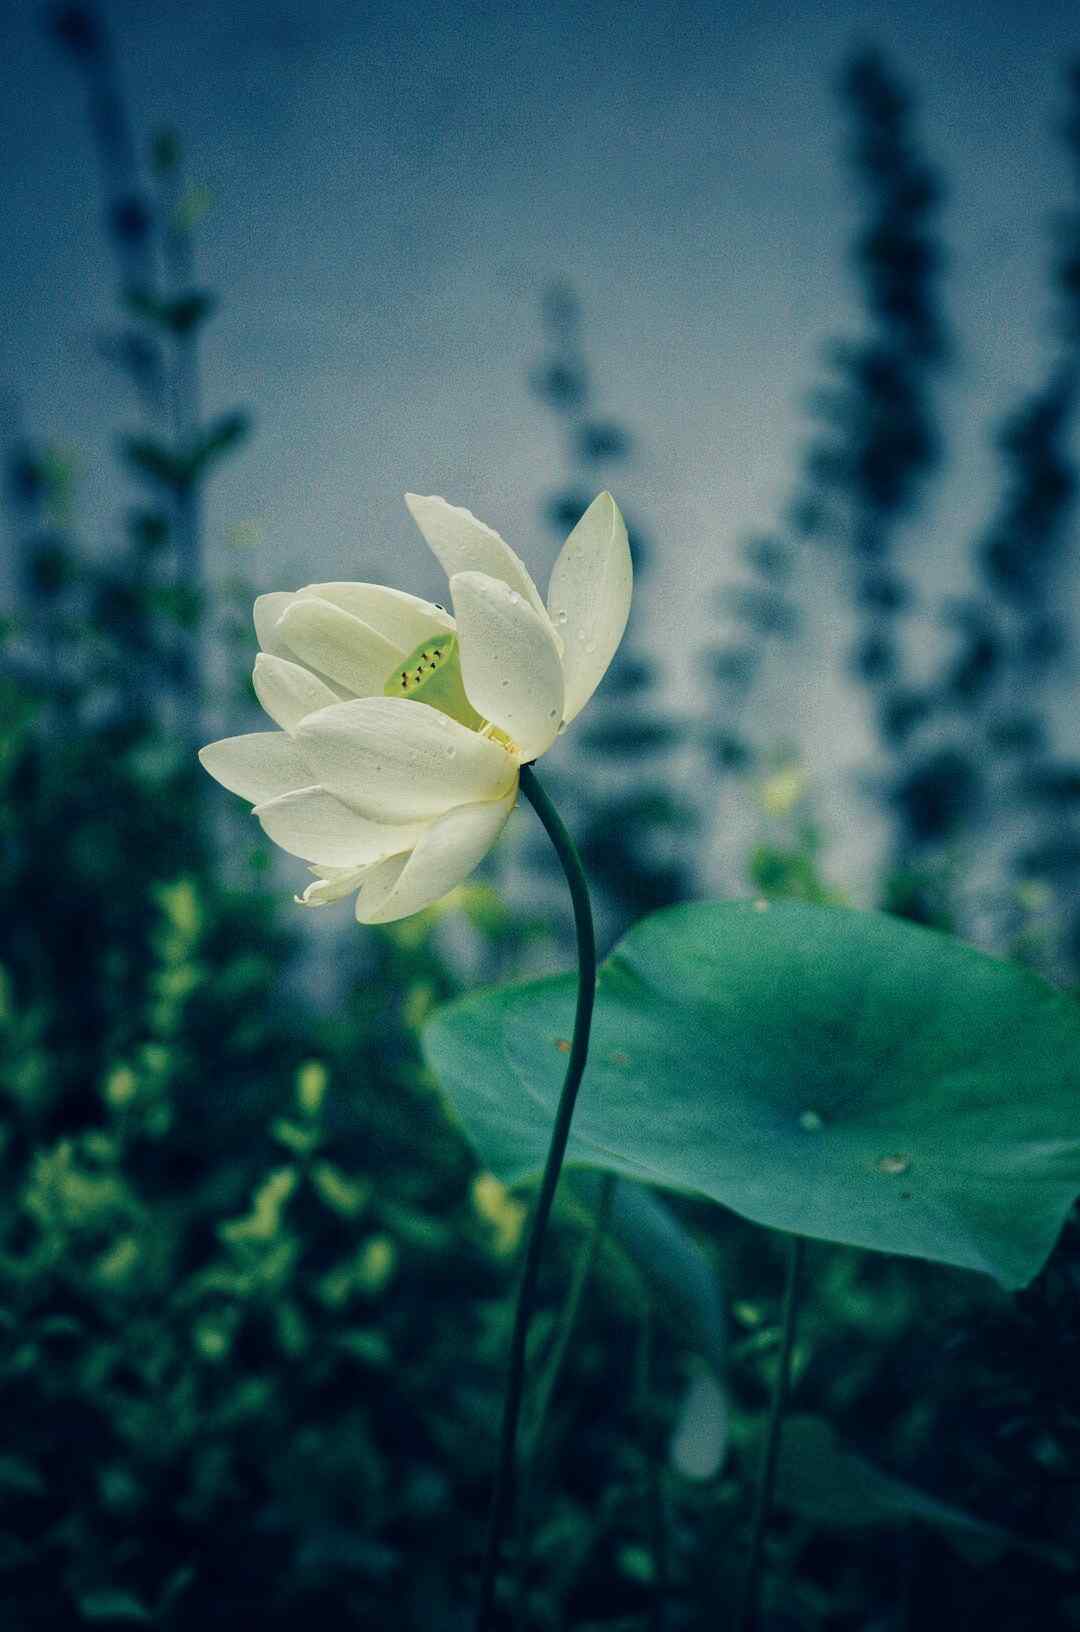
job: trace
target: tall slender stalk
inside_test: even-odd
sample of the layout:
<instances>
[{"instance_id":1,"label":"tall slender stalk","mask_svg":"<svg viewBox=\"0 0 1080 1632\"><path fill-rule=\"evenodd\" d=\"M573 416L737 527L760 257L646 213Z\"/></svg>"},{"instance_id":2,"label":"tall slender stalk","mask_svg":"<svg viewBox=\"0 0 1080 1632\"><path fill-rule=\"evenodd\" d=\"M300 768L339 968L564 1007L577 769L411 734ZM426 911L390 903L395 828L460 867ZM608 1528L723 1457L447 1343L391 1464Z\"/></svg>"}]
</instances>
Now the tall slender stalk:
<instances>
[{"instance_id":1,"label":"tall slender stalk","mask_svg":"<svg viewBox=\"0 0 1080 1632\"><path fill-rule=\"evenodd\" d=\"M536 1467L549 1407L556 1390L611 1214L616 1180L615 1174L609 1172L603 1175L591 1230L576 1262L572 1281L546 1363L536 1386L533 1409L525 1432L517 1497L517 1593L515 1626L524 1627L529 1561L529 1522Z\"/></svg>"},{"instance_id":2,"label":"tall slender stalk","mask_svg":"<svg viewBox=\"0 0 1080 1632\"><path fill-rule=\"evenodd\" d=\"M787 1238L787 1259L783 1301L781 1345L760 1465L750 1547L737 1632L756 1632L759 1610L761 1570L764 1541L770 1515L783 1417L790 1385L791 1367L796 1331L801 1276L805 1247L803 1237L791 1233Z\"/></svg>"},{"instance_id":3,"label":"tall slender stalk","mask_svg":"<svg viewBox=\"0 0 1080 1632\"><path fill-rule=\"evenodd\" d=\"M666 1522L660 1460L656 1439L656 1427L653 1403L653 1379L655 1356L655 1311L651 1301L645 1304L638 1352L637 1409L645 1456L645 1492L647 1508L648 1536L653 1568L649 1617L649 1632L666 1632L667 1619L666 1610L669 1588Z\"/></svg>"},{"instance_id":4,"label":"tall slender stalk","mask_svg":"<svg viewBox=\"0 0 1080 1632\"><path fill-rule=\"evenodd\" d=\"M513 1506L517 1439L525 1376L526 1342L534 1302L544 1238L569 1137L571 1123L587 1057L596 987L596 945L589 894L583 866L573 841L531 767L524 766L520 775L521 791L530 802L552 842L566 877L574 912L579 968L577 1002L571 1047L542 1178L531 1215L512 1334L497 1461L476 1620L476 1632L493 1632L496 1578L502 1543Z\"/></svg>"}]
</instances>

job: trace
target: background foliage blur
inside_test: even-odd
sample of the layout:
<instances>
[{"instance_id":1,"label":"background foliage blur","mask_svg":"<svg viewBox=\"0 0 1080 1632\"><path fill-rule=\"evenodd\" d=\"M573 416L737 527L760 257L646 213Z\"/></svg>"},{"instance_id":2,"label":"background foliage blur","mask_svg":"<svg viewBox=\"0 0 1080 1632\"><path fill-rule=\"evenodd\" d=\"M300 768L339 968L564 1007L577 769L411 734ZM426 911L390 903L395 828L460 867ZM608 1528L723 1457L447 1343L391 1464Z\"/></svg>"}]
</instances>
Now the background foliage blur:
<instances>
[{"instance_id":1,"label":"background foliage blur","mask_svg":"<svg viewBox=\"0 0 1080 1632\"><path fill-rule=\"evenodd\" d=\"M251 713L249 605L256 587L221 575L205 549L201 501L220 461L243 455L249 409L204 416L198 362L219 297L200 283L194 245L208 198L187 172L179 136L133 129L102 18L75 4L47 14L54 43L85 91L116 275L117 325L101 342L130 383L137 422L117 438L131 501L104 552L82 536L74 461L28 431L7 448L5 503L17 547L18 591L2 623L2 862L0 1209L0 1603L11 1628L109 1624L294 1626L301 1615L429 1632L465 1626L485 1515L521 1208L473 1159L418 1061L417 1027L431 1006L464 986L562 958L566 912L542 845L524 830L497 892L482 878L415 921L332 936L338 1003L322 1001L325 941L312 948L256 825L202 777L193 758L209 693L240 730ZM941 185L907 91L874 52L849 61L837 89L861 223L852 253L864 304L859 331L834 337L813 402L816 429L778 525L745 540L739 577L715 586L716 636L700 663L702 708L672 714L658 657L635 625L552 790L582 843L607 942L644 911L712 889L845 903L848 881L823 871L810 768L754 701L781 648L797 669L808 581L827 570L842 587L856 632L847 661L875 733L861 806L885 831L879 904L1026 961L1071 988L1080 962L1080 762L1052 698L1076 656L1062 588L1075 578L1074 433L1080 338L1080 74L1062 132L1077 181L1046 254L1056 306L1055 355L1021 400L997 406L1001 485L969 550L975 590L940 607L904 552L945 450L935 397L952 348L942 309ZM786 1477L773 1545L778 1627L889 1629L967 1619L1001 1629L1080 1625L1080 1241L1071 1227L1044 1275L1014 1299L972 1276L821 1246L812 1249L795 1407L820 1419ZM766 1232L685 1201L676 1215L707 1254L727 1309L731 1448L718 1476L694 1482L669 1457L669 1440L700 1362L626 1240L607 1248L552 1413L537 1477L527 1612L535 1628L713 1628L738 1589L756 1444L775 1355L779 1257ZM557 415L567 450L546 513L560 537L603 484L626 500L642 606L665 555L662 523L636 513L633 438L605 397L580 298L562 282L544 293L528 412ZM568 1194L549 1251L538 1358L589 1226L589 1193Z\"/></svg>"}]
</instances>

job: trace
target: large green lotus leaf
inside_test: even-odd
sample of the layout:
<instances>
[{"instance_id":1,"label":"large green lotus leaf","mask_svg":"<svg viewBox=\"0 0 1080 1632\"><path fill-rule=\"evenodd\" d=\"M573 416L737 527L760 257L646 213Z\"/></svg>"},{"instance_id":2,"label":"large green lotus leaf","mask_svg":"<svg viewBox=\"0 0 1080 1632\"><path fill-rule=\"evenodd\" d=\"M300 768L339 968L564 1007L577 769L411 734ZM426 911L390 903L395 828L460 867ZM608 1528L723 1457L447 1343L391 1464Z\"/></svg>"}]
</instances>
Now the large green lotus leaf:
<instances>
[{"instance_id":1,"label":"large green lotus leaf","mask_svg":"<svg viewBox=\"0 0 1080 1632\"><path fill-rule=\"evenodd\" d=\"M1080 1006L1026 970L969 949L952 938L882 915L800 904L701 903L664 910L636 925L601 970L591 1052L569 1146L570 1161L713 1199L762 1224L811 1236L986 1271L1011 1288L1024 1285L1041 1267L1080 1188ZM571 975L474 994L434 1014L424 1031L427 1057L482 1158L508 1183L533 1175L542 1165L564 1071L574 1009L575 978Z\"/></svg>"}]
</instances>

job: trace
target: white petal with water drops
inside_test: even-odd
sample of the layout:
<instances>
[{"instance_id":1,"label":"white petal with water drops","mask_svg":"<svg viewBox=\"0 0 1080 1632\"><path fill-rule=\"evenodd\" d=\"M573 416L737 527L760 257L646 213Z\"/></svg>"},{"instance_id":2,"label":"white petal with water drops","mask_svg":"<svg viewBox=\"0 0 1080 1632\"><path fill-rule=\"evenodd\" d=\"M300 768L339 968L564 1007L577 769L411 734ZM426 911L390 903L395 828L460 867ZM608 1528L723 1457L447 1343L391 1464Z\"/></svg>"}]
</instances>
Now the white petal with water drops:
<instances>
[{"instance_id":1,"label":"white petal with water drops","mask_svg":"<svg viewBox=\"0 0 1080 1632\"><path fill-rule=\"evenodd\" d=\"M357 696L381 695L385 680L402 656L401 649L355 616L328 602L314 597L297 596L281 618L278 628L292 652L305 664Z\"/></svg>"},{"instance_id":2,"label":"white petal with water drops","mask_svg":"<svg viewBox=\"0 0 1080 1632\"><path fill-rule=\"evenodd\" d=\"M313 779L305 763L287 733L277 731L242 735L217 741L201 749L198 757L205 770L231 792L237 793L255 805L311 783Z\"/></svg>"},{"instance_id":3,"label":"white petal with water drops","mask_svg":"<svg viewBox=\"0 0 1080 1632\"><path fill-rule=\"evenodd\" d=\"M366 875L357 901L356 916L361 923L383 923L406 917L427 907L464 880L496 843L516 799L516 790L505 800L458 807L430 825L411 854L403 862L398 857Z\"/></svg>"},{"instance_id":4,"label":"white petal with water drops","mask_svg":"<svg viewBox=\"0 0 1080 1632\"><path fill-rule=\"evenodd\" d=\"M307 861L335 867L370 865L411 848L424 831L424 824L381 824L361 815L319 786L309 786L256 806L254 812L268 836L284 850Z\"/></svg>"},{"instance_id":5,"label":"white petal with water drops","mask_svg":"<svg viewBox=\"0 0 1080 1632\"><path fill-rule=\"evenodd\" d=\"M375 820L394 822L420 820L441 814L456 805L502 798L516 781L517 766L505 749L423 703L400 698L370 697L335 705L305 719L297 729L295 740L312 773L311 778Z\"/></svg>"},{"instance_id":6,"label":"white petal with water drops","mask_svg":"<svg viewBox=\"0 0 1080 1632\"><path fill-rule=\"evenodd\" d=\"M355 582L334 582L308 585L300 593L301 598L317 598L328 602L360 619L394 645L405 655L443 631L453 630L454 621L447 611L430 602L384 585Z\"/></svg>"},{"instance_id":7,"label":"white petal with water drops","mask_svg":"<svg viewBox=\"0 0 1080 1632\"><path fill-rule=\"evenodd\" d=\"M547 619L542 621L520 594L503 582L477 571L455 574L450 583L457 623L464 688L472 707L507 734L524 762L543 754L556 737L563 713L563 667Z\"/></svg>"},{"instance_id":8,"label":"white petal with water drops","mask_svg":"<svg viewBox=\"0 0 1080 1632\"><path fill-rule=\"evenodd\" d=\"M292 592L271 592L258 596L253 607L253 620L260 647L265 653L290 658L294 655L285 642L277 626L282 615L297 597Z\"/></svg>"},{"instance_id":9,"label":"white petal with water drops","mask_svg":"<svg viewBox=\"0 0 1080 1632\"><path fill-rule=\"evenodd\" d=\"M605 492L595 499L566 540L552 573L548 599L552 620L564 639L563 665L565 678L564 719L569 724L590 698L607 669L623 635L629 615L633 582L632 565L625 523L611 495Z\"/></svg>"},{"instance_id":10,"label":"white petal with water drops","mask_svg":"<svg viewBox=\"0 0 1080 1632\"><path fill-rule=\"evenodd\" d=\"M307 668L293 661L262 652L256 658L253 676L253 685L257 696L266 713L286 731L292 730L306 715L341 700L339 695Z\"/></svg>"},{"instance_id":11,"label":"white petal with water drops","mask_svg":"<svg viewBox=\"0 0 1080 1632\"><path fill-rule=\"evenodd\" d=\"M547 620L547 611L536 587L523 562L497 532L478 520L469 510L449 503L441 497L405 494L406 503L421 532L449 578L459 573L477 571L501 580L524 597L542 619Z\"/></svg>"}]
</instances>

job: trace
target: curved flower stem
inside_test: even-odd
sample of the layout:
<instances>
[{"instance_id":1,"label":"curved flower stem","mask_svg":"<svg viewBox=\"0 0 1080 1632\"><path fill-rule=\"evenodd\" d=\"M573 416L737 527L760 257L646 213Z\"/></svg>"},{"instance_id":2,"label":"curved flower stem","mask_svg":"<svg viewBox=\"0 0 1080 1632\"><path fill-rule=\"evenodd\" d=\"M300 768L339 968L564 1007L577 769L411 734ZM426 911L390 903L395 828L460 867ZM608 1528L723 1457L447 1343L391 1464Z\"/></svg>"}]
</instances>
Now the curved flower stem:
<instances>
[{"instance_id":1,"label":"curved flower stem","mask_svg":"<svg viewBox=\"0 0 1080 1632\"><path fill-rule=\"evenodd\" d=\"M770 1514L783 1417L789 1389L805 1243L801 1236L789 1234L787 1238L787 1259L783 1301L781 1345L759 1471L751 1541L737 1632L755 1632L758 1619L761 1568L764 1540Z\"/></svg>"},{"instance_id":2,"label":"curved flower stem","mask_svg":"<svg viewBox=\"0 0 1080 1632\"><path fill-rule=\"evenodd\" d=\"M568 832L529 764L520 771L520 786L548 834L563 867L572 901L577 939L579 974L576 1012L569 1058L539 1190L532 1210L512 1334L495 1481L492 1497L475 1632L492 1632L497 1571L502 1542L513 1501L517 1435L524 1385L527 1333L533 1305L544 1238L569 1137L570 1127L586 1062L596 987L596 946L588 888L578 852Z\"/></svg>"}]
</instances>

